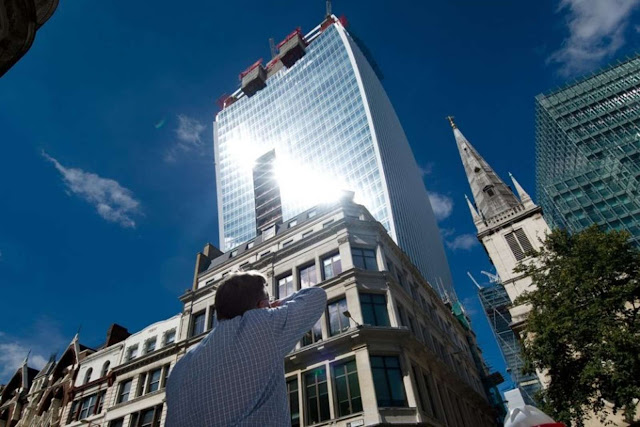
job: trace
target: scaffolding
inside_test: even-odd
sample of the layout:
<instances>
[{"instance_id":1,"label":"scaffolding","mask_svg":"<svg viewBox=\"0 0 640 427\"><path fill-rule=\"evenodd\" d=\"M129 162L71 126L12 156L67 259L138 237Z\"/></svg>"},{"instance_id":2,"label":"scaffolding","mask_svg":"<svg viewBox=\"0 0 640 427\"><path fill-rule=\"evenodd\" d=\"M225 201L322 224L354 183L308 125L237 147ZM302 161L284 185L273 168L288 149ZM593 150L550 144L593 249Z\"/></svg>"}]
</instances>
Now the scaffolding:
<instances>
[{"instance_id":1,"label":"scaffolding","mask_svg":"<svg viewBox=\"0 0 640 427\"><path fill-rule=\"evenodd\" d=\"M507 370L516 386L521 390L527 404L536 405L534 398L537 391L541 389L541 385L538 378L535 374L527 374L523 373L524 363L521 356L521 348L519 340L516 334L511 327L512 320L509 310L512 304L506 291L500 282L494 282L487 286L483 287L478 286L479 290L479 297L484 310L507 365Z\"/></svg>"}]
</instances>

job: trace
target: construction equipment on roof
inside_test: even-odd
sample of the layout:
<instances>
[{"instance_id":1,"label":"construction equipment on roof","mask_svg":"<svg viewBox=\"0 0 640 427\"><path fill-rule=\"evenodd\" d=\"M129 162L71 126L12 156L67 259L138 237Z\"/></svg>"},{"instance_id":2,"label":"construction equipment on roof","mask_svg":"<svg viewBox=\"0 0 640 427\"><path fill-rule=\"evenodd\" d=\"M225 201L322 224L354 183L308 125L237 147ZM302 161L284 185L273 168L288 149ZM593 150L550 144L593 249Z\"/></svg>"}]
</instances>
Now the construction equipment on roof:
<instances>
[{"instance_id":1,"label":"construction equipment on roof","mask_svg":"<svg viewBox=\"0 0 640 427\"><path fill-rule=\"evenodd\" d=\"M239 75L241 82L241 87L244 94L249 97L253 96L258 91L266 87L267 74L265 69L262 65L262 58L261 58Z\"/></svg>"},{"instance_id":2,"label":"construction equipment on roof","mask_svg":"<svg viewBox=\"0 0 640 427\"><path fill-rule=\"evenodd\" d=\"M294 65L296 61L304 56L307 44L301 32L301 29L298 27L281 42L277 46L280 53L279 56L283 64L288 68Z\"/></svg>"}]
</instances>

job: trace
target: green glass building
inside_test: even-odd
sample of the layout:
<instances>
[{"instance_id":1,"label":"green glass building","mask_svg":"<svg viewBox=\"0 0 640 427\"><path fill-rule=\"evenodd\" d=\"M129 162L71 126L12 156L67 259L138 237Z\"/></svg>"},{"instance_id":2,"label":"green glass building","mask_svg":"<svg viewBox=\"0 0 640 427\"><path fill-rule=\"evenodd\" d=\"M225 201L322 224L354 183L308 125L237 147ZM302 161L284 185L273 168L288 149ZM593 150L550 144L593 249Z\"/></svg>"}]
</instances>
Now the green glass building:
<instances>
[{"instance_id":1,"label":"green glass building","mask_svg":"<svg viewBox=\"0 0 640 427\"><path fill-rule=\"evenodd\" d=\"M551 227L565 228L572 232L578 231L595 223L610 229L626 230L631 233L635 244L640 243L640 56L636 56L552 93L536 96L536 180L538 199L544 211L545 218Z\"/></svg>"}]
</instances>

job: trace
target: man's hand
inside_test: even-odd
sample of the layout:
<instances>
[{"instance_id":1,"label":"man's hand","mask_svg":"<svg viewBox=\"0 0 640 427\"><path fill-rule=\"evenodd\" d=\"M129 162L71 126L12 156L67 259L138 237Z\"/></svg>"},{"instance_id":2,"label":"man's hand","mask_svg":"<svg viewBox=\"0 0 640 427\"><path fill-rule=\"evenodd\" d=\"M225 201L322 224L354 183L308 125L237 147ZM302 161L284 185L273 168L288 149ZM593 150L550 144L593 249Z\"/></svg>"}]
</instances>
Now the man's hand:
<instances>
[{"instance_id":1,"label":"man's hand","mask_svg":"<svg viewBox=\"0 0 640 427\"><path fill-rule=\"evenodd\" d=\"M280 306L281 304L280 300L275 300L269 304L270 308L276 308Z\"/></svg>"}]
</instances>

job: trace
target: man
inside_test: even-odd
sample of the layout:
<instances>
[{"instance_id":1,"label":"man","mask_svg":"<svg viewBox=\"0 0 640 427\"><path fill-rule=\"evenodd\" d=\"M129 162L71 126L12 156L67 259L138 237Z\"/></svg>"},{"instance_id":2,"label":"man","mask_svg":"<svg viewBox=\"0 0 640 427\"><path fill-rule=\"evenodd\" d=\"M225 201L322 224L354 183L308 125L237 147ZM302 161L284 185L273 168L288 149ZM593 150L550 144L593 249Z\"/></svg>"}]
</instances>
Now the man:
<instances>
[{"instance_id":1,"label":"man","mask_svg":"<svg viewBox=\"0 0 640 427\"><path fill-rule=\"evenodd\" d=\"M169 376L166 389L167 403L166 427L239 426L290 426L290 420L284 373L284 357L317 321L326 307L326 292L318 287L304 288L283 300L270 303L265 277L256 272L246 272L233 275L218 287L215 302L218 324L195 348L178 361Z\"/></svg>"}]
</instances>

